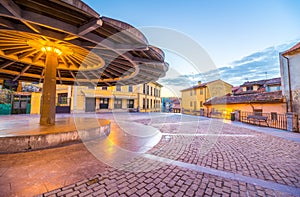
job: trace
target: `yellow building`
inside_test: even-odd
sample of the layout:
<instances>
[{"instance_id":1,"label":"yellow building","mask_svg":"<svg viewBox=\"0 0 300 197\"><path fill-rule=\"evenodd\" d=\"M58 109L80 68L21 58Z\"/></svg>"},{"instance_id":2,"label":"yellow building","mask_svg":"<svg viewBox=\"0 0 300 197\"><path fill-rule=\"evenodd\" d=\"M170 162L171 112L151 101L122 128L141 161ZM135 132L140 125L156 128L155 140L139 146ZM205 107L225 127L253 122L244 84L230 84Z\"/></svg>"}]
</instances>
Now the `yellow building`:
<instances>
[{"instance_id":1,"label":"yellow building","mask_svg":"<svg viewBox=\"0 0 300 197\"><path fill-rule=\"evenodd\" d=\"M125 112L129 111L152 112L159 112L161 108L161 99L160 94L162 85L158 83L154 82L150 82L150 83L138 85L130 86L93 87L79 86L75 86L57 85L57 90L56 94L57 102L57 111L62 113L70 111L75 113L88 112ZM39 114L40 112L41 93L31 93L31 114Z\"/></svg>"},{"instance_id":2,"label":"yellow building","mask_svg":"<svg viewBox=\"0 0 300 197\"><path fill-rule=\"evenodd\" d=\"M151 83L140 85L142 86L138 89L137 94L138 99L137 100L138 104L138 108L139 108L141 112L160 112L161 110L161 91L162 85L156 82L151 82Z\"/></svg>"},{"instance_id":3,"label":"yellow building","mask_svg":"<svg viewBox=\"0 0 300 197\"><path fill-rule=\"evenodd\" d=\"M163 86L156 82L150 82L150 83L131 86L124 86L98 87L75 86L61 85L57 85L56 90L56 113L64 113L101 112L125 112L129 111L152 112L161 112L161 87ZM41 96L41 92L42 84L23 83L19 91L24 90L22 91L29 92L27 96L31 105L30 110L31 114L40 114Z\"/></svg>"},{"instance_id":4,"label":"yellow building","mask_svg":"<svg viewBox=\"0 0 300 197\"><path fill-rule=\"evenodd\" d=\"M181 89L182 97L182 113L198 115L200 114L200 110L204 110L204 108L205 108L203 104L209 99L213 97L216 97L223 96L232 92L232 88L233 86L224 81L219 79L220 80L217 80L205 83L198 82L198 85L182 90Z\"/></svg>"},{"instance_id":5,"label":"yellow building","mask_svg":"<svg viewBox=\"0 0 300 197\"><path fill-rule=\"evenodd\" d=\"M71 104L72 98L71 99L72 93L72 87L67 85L57 85L56 88L56 109L57 113L70 113L71 108ZM30 113L33 114L40 114L41 98L42 95L40 91L36 92L31 92L31 106ZM39 87L40 89L42 88L42 84L36 84L32 87ZM32 86L31 84L27 83L25 87Z\"/></svg>"},{"instance_id":6,"label":"yellow building","mask_svg":"<svg viewBox=\"0 0 300 197\"><path fill-rule=\"evenodd\" d=\"M150 83L131 86L123 86L99 87L95 88L81 87L73 87L73 93L72 106L71 110L75 112L124 112L129 111L152 112L160 112L161 99L160 95L161 89L161 85L155 82L150 82Z\"/></svg>"}]
</instances>

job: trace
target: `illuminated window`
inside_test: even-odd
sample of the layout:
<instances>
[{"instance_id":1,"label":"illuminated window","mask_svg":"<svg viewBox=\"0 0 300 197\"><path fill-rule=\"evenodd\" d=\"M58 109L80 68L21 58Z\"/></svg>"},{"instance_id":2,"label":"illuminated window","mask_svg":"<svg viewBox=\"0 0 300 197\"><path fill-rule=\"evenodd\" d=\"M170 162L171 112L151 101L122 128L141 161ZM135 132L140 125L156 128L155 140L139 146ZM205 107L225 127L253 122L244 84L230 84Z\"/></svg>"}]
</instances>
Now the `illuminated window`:
<instances>
[{"instance_id":1,"label":"illuminated window","mask_svg":"<svg viewBox=\"0 0 300 197\"><path fill-rule=\"evenodd\" d=\"M121 86L117 85L116 87L116 91L121 91Z\"/></svg>"},{"instance_id":2,"label":"illuminated window","mask_svg":"<svg viewBox=\"0 0 300 197\"><path fill-rule=\"evenodd\" d=\"M128 87L128 92L133 92L133 88L130 84Z\"/></svg>"},{"instance_id":3,"label":"illuminated window","mask_svg":"<svg viewBox=\"0 0 300 197\"><path fill-rule=\"evenodd\" d=\"M203 95L203 89L201 87L200 91L200 95Z\"/></svg>"},{"instance_id":4,"label":"illuminated window","mask_svg":"<svg viewBox=\"0 0 300 197\"><path fill-rule=\"evenodd\" d=\"M262 109L254 109L253 111L254 115L258 116L262 116L262 111L263 113Z\"/></svg>"}]
</instances>

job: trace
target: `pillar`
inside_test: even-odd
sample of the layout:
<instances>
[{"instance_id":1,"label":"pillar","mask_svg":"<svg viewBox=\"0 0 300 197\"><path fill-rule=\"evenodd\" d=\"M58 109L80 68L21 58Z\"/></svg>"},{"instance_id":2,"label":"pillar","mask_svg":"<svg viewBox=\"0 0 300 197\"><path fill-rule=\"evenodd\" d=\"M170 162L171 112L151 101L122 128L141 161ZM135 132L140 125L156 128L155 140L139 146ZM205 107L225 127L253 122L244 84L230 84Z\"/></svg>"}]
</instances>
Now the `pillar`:
<instances>
[{"instance_id":1,"label":"pillar","mask_svg":"<svg viewBox=\"0 0 300 197\"><path fill-rule=\"evenodd\" d=\"M56 69L58 64L58 60L57 56L59 56L54 52L47 52L45 65L46 65L45 69L45 73L43 85L42 100L41 112L40 123L42 125L54 125L55 123L56 103Z\"/></svg>"},{"instance_id":2,"label":"pillar","mask_svg":"<svg viewBox=\"0 0 300 197\"><path fill-rule=\"evenodd\" d=\"M236 121L240 121L241 117L241 112L242 111L238 110L233 111L235 112L235 119Z\"/></svg>"},{"instance_id":3,"label":"pillar","mask_svg":"<svg viewBox=\"0 0 300 197\"><path fill-rule=\"evenodd\" d=\"M286 112L287 124L287 129L288 131L297 132L299 131L298 118L298 114L293 112L288 112L287 114Z\"/></svg>"}]
</instances>

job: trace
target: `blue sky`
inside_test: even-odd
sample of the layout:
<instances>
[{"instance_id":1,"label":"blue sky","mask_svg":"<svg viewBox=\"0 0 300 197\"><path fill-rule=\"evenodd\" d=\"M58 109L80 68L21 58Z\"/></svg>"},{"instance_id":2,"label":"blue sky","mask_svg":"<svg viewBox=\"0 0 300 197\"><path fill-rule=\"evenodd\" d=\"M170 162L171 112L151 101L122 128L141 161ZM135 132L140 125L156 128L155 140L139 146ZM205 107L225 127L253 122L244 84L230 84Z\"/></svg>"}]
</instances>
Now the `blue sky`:
<instances>
[{"instance_id":1,"label":"blue sky","mask_svg":"<svg viewBox=\"0 0 300 197\"><path fill-rule=\"evenodd\" d=\"M245 57L257 52L263 51L267 48L293 42L300 38L300 1L296 0L201 0L176 0L172 1L168 0L153 0L149 1L135 0L83 0L101 15L117 19L128 23L138 28L149 27L159 27L168 28L182 33L188 36L200 45L208 54L218 68L223 67L236 67L235 61L241 60ZM185 69L188 62L179 56L166 51L166 59L177 74L190 75L200 74L195 70L191 69ZM176 75L170 72L167 78L171 78ZM149 40L151 45L151 37Z\"/></svg>"}]
</instances>

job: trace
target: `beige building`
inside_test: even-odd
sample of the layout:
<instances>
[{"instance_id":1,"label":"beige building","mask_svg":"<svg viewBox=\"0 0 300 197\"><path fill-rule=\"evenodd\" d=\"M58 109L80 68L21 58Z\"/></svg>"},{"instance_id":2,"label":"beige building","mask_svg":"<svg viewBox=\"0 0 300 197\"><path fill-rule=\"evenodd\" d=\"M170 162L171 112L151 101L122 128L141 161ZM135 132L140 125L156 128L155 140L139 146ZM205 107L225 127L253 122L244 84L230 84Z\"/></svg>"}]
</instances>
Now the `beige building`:
<instances>
[{"instance_id":1,"label":"beige building","mask_svg":"<svg viewBox=\"0 0 300 197\"><path fill-rule=\"evenodd\" d=\"M288 110L288 112L296 112L299 116L300 114L300 82L299 78L300 72L300 42L294 46L286 51L281 53L280 54L280 68L281 72L282 92L283 94L287 100Z\"/></svg>"},{"instance_id":2,"label":"beige building","mask_svg":"<svg viewBox=\"0 0 300 197\"><path fill-rule=\"evenodd\" d=\"M282 92L287 101L287 106L288 112L290 112L289 116L292 117L294 123L289 128L288 126L288 130L293 131L299 131L300 129L300 82L299 78L300 68L300 42L296 44L296 45L284 52L280 53L279 58L280 56L280 66L282 85ZM297 121L298 118L298 123Z\"/></svg>"},{"instance_id":3,"label":"beige building","mask_svg":"<svg viewBox=\"0 0 300 197\"><path fill-rule=\"evenodd\" d=\"M118 86L90 88L86 87L73 87L71 111L78 112L109 112L116 111L123 112L129 111L152 112L159 112L161 108L161 85L155 82L150 82L150 83L131 86Z\"/></svg>"},{"instance_id":4,"label":"beige building","mask_svg":"<svg viewBox=\"0 0 300 197\"><path fill-rule=\"evenodd\" d=\"M198 85L182 90L181 89L182 97L182 113L199 115L200 114L200 110L204 110L204 108L205 108L203 104L209 99L213 97L217 97L226 95L231 93L232 89L233 86L224 81L219 79L220 80L217 80L205 83L198 82Z\"/></svg>"},{"instance_id":5,"label":"beige building","mask_svg":"<svg viewBox=\"0 0 300 197\"><path fill-rule=\"evenodd\" d=\"M161 87L163 86L156 82L149 82L151 83L129 86L92 87L80 86L56 85L56 113L65 113L102 112L125 112L129 111L152 112L161 112ZM25 102L30 104L30 111L27 112L33 114L40 114L41 99L42 93L41 95L42 84L22 83L18 87L20 95L22 91L29 92L26 95L27 101ZM1 81L1 86L3 85L3 81ZM21 110L15 109L19 111Z\"/></svg>"}]
</instances>

